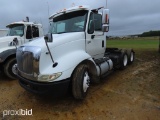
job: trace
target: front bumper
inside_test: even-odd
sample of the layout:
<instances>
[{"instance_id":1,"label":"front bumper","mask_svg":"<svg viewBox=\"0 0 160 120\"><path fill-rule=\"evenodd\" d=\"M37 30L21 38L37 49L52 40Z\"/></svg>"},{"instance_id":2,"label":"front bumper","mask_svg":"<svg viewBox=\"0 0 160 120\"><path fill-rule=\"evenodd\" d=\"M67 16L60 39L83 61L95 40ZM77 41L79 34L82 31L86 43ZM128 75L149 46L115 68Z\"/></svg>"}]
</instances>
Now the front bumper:
<instances>
[{"instance_id":1,"label":"front bumper","mask_svg":"<svg viewBox=\"0 0 160 120\"><path fill-rule=\"evenodd\" d=\"M17 76L19 79L19 83L21 86L22 87L28 91L32 93L38 94L41 95L50 95L58 97L64 95L65 95L69 92L70 80L71 79L67 79L57 82L46 83L42 82L37 82L28 80L18 75Z\"/></svg>"}]
</instances>

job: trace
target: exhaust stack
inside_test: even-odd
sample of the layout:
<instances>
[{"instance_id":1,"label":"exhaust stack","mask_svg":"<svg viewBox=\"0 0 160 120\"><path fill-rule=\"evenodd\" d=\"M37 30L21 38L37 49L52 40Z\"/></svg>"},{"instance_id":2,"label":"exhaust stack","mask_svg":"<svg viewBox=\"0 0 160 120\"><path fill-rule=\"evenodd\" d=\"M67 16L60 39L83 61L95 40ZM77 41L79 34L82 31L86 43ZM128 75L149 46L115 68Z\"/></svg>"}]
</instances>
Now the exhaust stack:
<instances>
[{"instance_id":1,"label":"exhaust stack","mask_svg":"<svg viewBox=\"0 0 160 120\"><path fill-rule=\"evenodd\" d=\"M29 17L27 16L26 18L26 22L29 22Z\"/></svg>"}]
</instances>

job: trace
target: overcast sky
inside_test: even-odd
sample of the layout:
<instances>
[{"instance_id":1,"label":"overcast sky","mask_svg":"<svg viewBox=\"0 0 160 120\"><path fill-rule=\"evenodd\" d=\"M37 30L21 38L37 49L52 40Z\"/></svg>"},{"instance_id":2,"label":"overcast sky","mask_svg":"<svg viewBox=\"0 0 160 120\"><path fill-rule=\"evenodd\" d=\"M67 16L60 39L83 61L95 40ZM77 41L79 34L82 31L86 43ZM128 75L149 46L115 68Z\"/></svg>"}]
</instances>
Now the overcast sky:
<instances>
[{"instance_id":1,"label":"overcast sky","mask_svg":"<svg viewBox=\"0 0 160 120\"><path fill-rule=\"evenodd\" d=\"M108 0L107 4L107 8L110 9L110 29L109 33L106 34L110 35L124 35L137 34L141 33L145 31L156 30L160 30L160 0ZM48 16L51 15L56 12L64 8L66 8L71 7L73 2L76 5L89 5L93 8L97 8L102 6L106 6L106 0L0 0L0 29L4 29L6 25L12 22L25 20L26 16L29 16L30 20L31 21L35 21L39 23L43 23L44 31L48 31ZM49 15L48 14L48 9L49 11Z\"/></svg>"}]
</instances>

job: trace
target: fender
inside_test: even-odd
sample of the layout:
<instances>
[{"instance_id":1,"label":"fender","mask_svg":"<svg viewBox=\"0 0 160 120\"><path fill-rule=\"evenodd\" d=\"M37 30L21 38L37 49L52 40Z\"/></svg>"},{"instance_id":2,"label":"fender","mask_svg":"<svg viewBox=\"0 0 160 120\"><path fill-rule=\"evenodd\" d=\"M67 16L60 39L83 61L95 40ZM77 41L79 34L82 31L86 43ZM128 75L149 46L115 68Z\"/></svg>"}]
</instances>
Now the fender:
<instances>
[{"instance_id":1,"label":"fender","mask_svg":"<svg viewBox=\"0 0 160 120\"><path fill-rule=\"evenodd\" d=\"M9 56L17 54L16 53L16 49L17 48L13 49L6 50L0 53L0 63L4 62Z\"/></svg>"},{"instance_id":2,"label":"fender","mask_svg":"<svg viewBox=\"0 0 160 120\"><path fill-rule=\"evenodd\" d=\"M93 63L93 61L90 55L84 51L82 50L76 50L78 51L74 51L64 55L65 56L58 58L60 59L55 60L58 64L54 69L51 64L53 63L51 62L47 68L46 66L44 70L44 66L41 68L43 68L40 72L40 74L44 75L47 74L51 74L61 72L62 74L59 78L54 81L57 81L62 80L68 78L70 78L72 73L77 66L78 65L82 62L86 60L92 61ZM46 59L48 58L43 58ZM74 55L74 59L73 57Z\"/></svg>"}]
</instances>

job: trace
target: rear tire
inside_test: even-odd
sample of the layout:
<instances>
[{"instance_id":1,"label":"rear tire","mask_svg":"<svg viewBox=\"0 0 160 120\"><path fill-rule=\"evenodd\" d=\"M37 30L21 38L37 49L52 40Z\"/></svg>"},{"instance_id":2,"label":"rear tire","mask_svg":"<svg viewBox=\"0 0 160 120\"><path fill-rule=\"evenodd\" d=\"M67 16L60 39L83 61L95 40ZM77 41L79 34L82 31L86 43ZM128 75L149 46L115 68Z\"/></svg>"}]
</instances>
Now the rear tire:
<instances>
[{"instance_id":1,"label":"rear tire","mask_svg":"<svg viewBox=\"0 0 160 120\"><path fill-rule=\"evenodd\" d=\"M121 70L125 69L128 63L128 56L126 51L122 51L121 55L120 64L120 68Z\"/></svg>"},{"instance_id":2,"label":"rear tire","mask_svg":"<svg viewBox=\"0 0 160 120\"><path fill-rule=\"evenodd\" d=\"M83 64L81 65L79 65L75 70L73 74L72 81L72 92L75 99L81 99L81 100L85 98L87 94L90 83L90 77L87 66Z\"/></svg>"},{"instance_id":3,"label":"rear tire","mask_svg":"<svg viewBox=\"0 0 160 120\"><path fill-rule=\"evenodd\" d=\"M4 65L4 71L5 75L9 77L11 79L16 79L16 76L13 72L13 67L16 63L16 58L12 58L8 60Z\"/></svg>"},{"instance_id":4,"label":"rear tire","mask_svg":"<svg viewBox=\"0 0 160 120\"><path fill-rule=\"evenodd\" d=\"M129 65L133 63L135 58L135 54L133 50L134 49L128 50L127 54L128 52L128 65Z\"/></svg>"}]
</instances>

